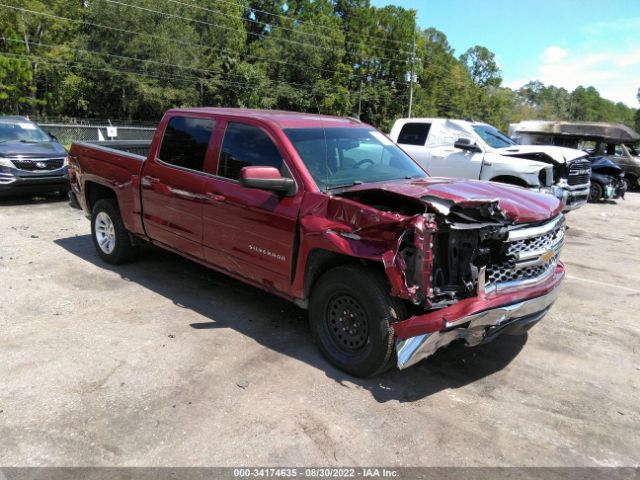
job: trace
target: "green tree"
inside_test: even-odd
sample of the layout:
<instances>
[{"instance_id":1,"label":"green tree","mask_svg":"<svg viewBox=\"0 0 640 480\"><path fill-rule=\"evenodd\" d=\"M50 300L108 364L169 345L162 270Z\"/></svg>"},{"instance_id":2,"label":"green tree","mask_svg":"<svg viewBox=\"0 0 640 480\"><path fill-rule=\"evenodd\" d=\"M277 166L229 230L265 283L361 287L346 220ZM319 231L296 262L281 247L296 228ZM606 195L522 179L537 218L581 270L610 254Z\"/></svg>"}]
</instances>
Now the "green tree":
<instances>
[{"instance_id":1,"label":"green tree","mask_svg":"<svg viewBox=\"0 0 640 480\"><path fill-rule=\"evenodd\" d=\"M468 70L474 83L481 88L492 87L499 87L502 81L500 69L495 59L495 54L490 51L485 47L477 45L468 50L460 56L460 61Z\"/></svg>"}]
</instances>

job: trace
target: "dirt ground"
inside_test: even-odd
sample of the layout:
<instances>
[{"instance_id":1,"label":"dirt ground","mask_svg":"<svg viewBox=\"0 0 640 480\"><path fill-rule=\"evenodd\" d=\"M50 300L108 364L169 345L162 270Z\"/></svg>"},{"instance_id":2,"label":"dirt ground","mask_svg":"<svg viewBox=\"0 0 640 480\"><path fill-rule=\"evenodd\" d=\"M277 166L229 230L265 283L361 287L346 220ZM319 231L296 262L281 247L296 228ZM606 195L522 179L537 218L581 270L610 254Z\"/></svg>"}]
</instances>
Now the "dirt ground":
<instances>
[{"instance_id":1,"label":"dirt ground","mask_svg":"<svg viewBox=\"0 0 640 480\"><path fill-rule=\"evenodd\" d=\"M284 301L159 249L145 248L138 262L114 269L99 260L90 241L90 225L81 212L58 200L0 199L0 465L7 466L253 466L356 465L419 466L638 466L640 453L640 194L628 194L628 200L588 206L568 215L568 242L562 254L568 273L561 296L549 315L524 337L504 337L474 350L454 345L414 367L369 380L352 379L326 363L310 338L305 312Z\"/></svg>"}]
</instances>

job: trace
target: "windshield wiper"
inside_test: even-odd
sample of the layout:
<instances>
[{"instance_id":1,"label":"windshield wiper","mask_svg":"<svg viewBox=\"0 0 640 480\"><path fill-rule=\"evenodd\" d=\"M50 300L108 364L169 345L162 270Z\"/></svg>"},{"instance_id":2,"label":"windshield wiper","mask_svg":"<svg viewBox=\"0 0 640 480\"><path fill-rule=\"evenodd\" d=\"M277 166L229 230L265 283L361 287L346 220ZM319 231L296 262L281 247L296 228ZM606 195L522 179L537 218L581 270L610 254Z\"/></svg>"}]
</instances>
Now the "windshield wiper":
<instances>
[{"instance_id":1,"label":"windshield wiper","mask_svg":"<svg viewBox=\"0 0 640 480\"><path fill-rule=\"evenodd\" d=\"M364 183L360 180L356 180L348 184L344 184L331 186L327 186L324 188L328 191L338 189L351 187L356 185L360 185Z\"/></svg>"}]
</instances>

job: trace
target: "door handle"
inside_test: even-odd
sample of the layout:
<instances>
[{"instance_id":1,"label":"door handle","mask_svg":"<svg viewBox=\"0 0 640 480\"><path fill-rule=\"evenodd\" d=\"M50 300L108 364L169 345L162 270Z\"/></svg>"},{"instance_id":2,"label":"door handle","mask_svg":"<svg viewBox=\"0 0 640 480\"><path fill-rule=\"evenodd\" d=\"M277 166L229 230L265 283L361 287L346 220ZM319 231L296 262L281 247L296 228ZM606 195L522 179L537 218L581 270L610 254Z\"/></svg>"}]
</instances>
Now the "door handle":
<instances>
[{"instance_id":1,"label":"door handle","mask_svg":"<svg viewBox=\"0 0 640 480\"><path fill-rule=\"evenodd\" d=\"M217 194L212 192L208 192L207 191L206 196L210 201L215 202L224 202L227 198L223 195Z\"/></svg>"},{"instance_id":2,"label":"door handle","mask_svg":"<svg viewBox=\"0 0 640 480\"><path fill-rule=\"evenodd\" d=\"M142 179L142 185L146 187L149 187L160 182L160 179L156 177L144 176Z\"/></svg>"}]
</instances>

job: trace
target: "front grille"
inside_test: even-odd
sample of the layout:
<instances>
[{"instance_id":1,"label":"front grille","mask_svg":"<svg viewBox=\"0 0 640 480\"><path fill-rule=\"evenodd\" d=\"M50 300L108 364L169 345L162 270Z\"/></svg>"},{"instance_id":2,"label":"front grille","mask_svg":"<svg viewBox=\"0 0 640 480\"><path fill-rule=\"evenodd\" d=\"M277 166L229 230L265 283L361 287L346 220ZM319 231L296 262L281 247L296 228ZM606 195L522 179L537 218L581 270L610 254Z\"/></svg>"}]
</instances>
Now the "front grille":
<instances>
[{"instance_id":1,"label":"front grille","mask_svg":"<svg viewBox=\"0 0 640 480\"><path fill-rule=\"evenodd\" d=\"M28 171L47 171L54 170L58 169L62 167L64 163L64 158L52 158L50 159L11 159L11 161L17 169Z\"/></svg>"},{"instance_id":2,"label":"front grille","mask_svg":"<svg viewBox=\"0 0 640 480\"><path fill-rule=\"evenodd\" d=\"M486 267L486 284L500 284L504 283L530 280L547 276L554 270L558 261L560 250L564 242L565 228L564 217L558 217L540 227L532 227L514 230L514 235L517 239L507 240L506 249L502 257L504 261Z\"/></svg>"},{"instance_id":3,"label":"front grille","mask_svg":"<svg viewBox=\"0 0 640 480\"><path fill-rule=\"evenodd\" d=\"M568 184L571 186L588 184L590 181L591 169L591 165L589 161L583 160L579 160L570 164L569 167Z\"/></svg>"},{"instance_id":4,"label":"front grille","mask_svg":"<svg viewBox=\"0 0 640 480\"><path fill-rule=\"evenodd\" d=\"M544 276L549 273L554 269L558 259L557 254L546 264L534 266L518 268L515 261L510 261L497 265L492 266L487 269L487 283L492 283L497 284L517 281L521 281L533 279Z\"/></svg>"}]
</instances>

